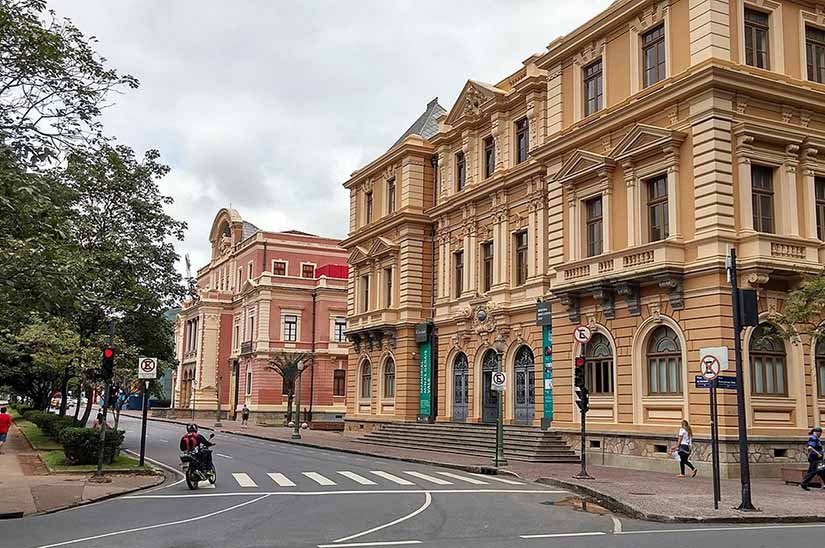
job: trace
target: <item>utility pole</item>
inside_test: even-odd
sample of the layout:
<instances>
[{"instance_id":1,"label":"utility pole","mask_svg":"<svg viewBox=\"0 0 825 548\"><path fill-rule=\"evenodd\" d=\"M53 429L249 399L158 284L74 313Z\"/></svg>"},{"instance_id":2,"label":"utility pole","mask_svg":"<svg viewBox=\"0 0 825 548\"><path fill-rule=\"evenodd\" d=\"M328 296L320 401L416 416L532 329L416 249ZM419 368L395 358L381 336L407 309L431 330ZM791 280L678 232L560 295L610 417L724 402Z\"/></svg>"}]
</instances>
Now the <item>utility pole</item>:
<instances>
[{"instance_id":1,"label":"utility pole","mask_svg":"<svg viewBox=\"0 0 825 548\"><path fill-rule=\"evenodd\" d=\"M503 418L503 403L504 391L497 391L497 412L496 433L495 468L508 464L504 455ZM497 356L497 372L502 373L502 359L505 346L505 341L503 336L499 334L494 343Z\"/></svg>"},{"instance_id":2,"label":"utility pole","mask_svg":"<svg viewBox=\"0 0 825 548\"><path fill-rule=\"evenodd\" d=\"M216 390L217 402L215 427L222 427L221 418L222 418L221 401L221 384L222 378L220 374L216 374Z\"/></svg>"}]
</instances>

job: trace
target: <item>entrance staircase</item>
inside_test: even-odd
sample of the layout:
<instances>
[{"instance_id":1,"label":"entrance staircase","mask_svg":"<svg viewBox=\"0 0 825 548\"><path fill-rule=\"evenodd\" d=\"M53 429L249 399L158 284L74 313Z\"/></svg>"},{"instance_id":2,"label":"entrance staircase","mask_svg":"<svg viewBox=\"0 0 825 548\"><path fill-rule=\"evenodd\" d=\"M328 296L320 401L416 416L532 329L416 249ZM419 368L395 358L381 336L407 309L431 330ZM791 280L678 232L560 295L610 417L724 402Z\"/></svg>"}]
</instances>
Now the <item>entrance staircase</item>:
<instances>
[{"instance_id":1,"label":"entrance staircase","mask_svg":"<svg viewBox=\"0 0 825 548\"><path fill-rule=\"evenodd\" d=\"M445 452L494 458L496 430L494 425L451 423L424 424L420 423L391 423L382 425L371 432L358 439L358 441L371 444L420 450ZM504 426L505 458L512 460L548 463L579 462L579 456L572 450L558 433L525 426Z\"/></svg>"}]
</instances>

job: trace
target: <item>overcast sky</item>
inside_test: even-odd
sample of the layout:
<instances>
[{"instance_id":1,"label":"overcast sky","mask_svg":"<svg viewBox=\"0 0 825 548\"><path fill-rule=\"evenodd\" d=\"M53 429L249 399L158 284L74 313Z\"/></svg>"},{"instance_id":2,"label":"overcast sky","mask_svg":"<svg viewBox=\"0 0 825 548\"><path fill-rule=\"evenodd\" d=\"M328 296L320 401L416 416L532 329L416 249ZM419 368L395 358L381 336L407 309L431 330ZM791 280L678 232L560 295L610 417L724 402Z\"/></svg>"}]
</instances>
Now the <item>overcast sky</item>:
<instances>
[{"instance_id":1,"label":"overcast sky","mask_svg":"<svg viewBox=\"0 0 825 548\"><path fill-rule=\"evenodd\" d=\"M468 78L494 83L518 69L529 55L542 51L553 38L570 31L609 5L609 0L411 0L191 1L147 0L50 0L49 5L60 16L70 17L85 34L98 37L97 49L119 71L139 77L141 87L116 98L104 118L108 132L140 152L156 147L173 170L161 183L162 190L176 199L169 212L190 225L184 242L178 245L179 255L189 252L195 269L209 260L208 230L218 209L232 205L244 219L269 230L297 229L325 236L345 238L348 230L348 197L341 185L356 169L383 153L423 110L434 96L448 111Z\"/></svg>"}]
</instances>

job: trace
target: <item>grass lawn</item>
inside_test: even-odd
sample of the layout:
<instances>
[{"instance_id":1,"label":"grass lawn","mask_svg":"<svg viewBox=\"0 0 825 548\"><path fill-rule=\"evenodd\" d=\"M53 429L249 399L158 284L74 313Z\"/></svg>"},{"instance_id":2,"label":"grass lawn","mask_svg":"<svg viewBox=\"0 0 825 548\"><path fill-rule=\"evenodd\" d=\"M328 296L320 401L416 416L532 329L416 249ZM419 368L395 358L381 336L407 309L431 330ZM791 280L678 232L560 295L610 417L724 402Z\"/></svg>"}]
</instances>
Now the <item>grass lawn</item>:
<instances>
[{"instance_id":1,"label":"grass lawn","mask_svg":"<svg viewBox=\"0 0 825 548\"><path fill-rule=\"evenodd\" d=\"M35 450L51 451L53 450L62 449L62 445L48 438L36 424L23 420L15 420L15 424L23 433Z\"/></svg>"},{"instance_id":2,"label":"grass lawn","mask_svg":"<svg viewBox=\"0 0 825 548\"><path fill-rule=\"evenodd\" d=\"M86 465L70 465L65 463L65 456L62 450L40 454L42 459L50 470L54 472L92 472L96 470L96 464ZM123 470L134 471L151 470L151 467L141 467L138 460L124 455L120 455L116 457L111 465L104 465L104 470Z\"/></svg>"}]
</instances>

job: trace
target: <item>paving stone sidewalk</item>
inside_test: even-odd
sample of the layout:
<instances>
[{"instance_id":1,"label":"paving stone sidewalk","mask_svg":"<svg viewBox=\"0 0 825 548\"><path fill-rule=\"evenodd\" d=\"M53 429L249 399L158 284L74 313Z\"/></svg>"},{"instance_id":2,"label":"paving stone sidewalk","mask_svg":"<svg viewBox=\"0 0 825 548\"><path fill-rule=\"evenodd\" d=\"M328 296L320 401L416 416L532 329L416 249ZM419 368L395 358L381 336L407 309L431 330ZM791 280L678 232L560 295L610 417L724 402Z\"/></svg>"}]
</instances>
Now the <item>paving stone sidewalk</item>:
<instances>
[{"instance_id":1,"label":"paving stone sidewalk","mask_svg":"<svg viewBox=\"0 0 825 548\"><path fill-rule=\"evenodd\" d=\"M4 445L4 452L0 458L0 518L11 518L31 514L52 511L104 499L114 496L157 485L164 480L163 476L149 475L126 475L106 474L111 479L111 483L92 483L88 481L89 474L50 474L28 442L16 426L12 425L9 442Z\"/></svg>"},{"instance_id":2,"label":"paving stone sidewalk","mask_svg":"<svg viewBox=\"0 0 825 548\"><path fill-rule=\"evenodd\" d=\"M499 472L513 474L526 480L560 486L595 499L610 509L635 518L657 521L700 522L732 522L825 521L825 489L812 489L809 493L793 485L786 485L780 480L758 479L752 481L752 499L759 512L742 512L734 509L740 502L741 485L738 479L721 481L722 499L719 510L713 509L712 484L710 477L678 478L676 462L672 474L649 472L601 466L589 466L588 470L595 480L577 480L572 477L581 469L579 464L546 464L512 461ZM243 429L236 421L223 421L219 431L267 439L281 442L415 462L434 464L485 473L496 473L491 460L481 457L441 452L406 449L359 442L356 435L337 432L302 430L302 440L291 440L291 428L253 425ZM152 418L156 420L186 424L185 420ZM202 427L211 427L212 421L201 421Z\"/></svg>"}]
</instances>

